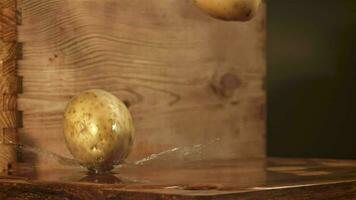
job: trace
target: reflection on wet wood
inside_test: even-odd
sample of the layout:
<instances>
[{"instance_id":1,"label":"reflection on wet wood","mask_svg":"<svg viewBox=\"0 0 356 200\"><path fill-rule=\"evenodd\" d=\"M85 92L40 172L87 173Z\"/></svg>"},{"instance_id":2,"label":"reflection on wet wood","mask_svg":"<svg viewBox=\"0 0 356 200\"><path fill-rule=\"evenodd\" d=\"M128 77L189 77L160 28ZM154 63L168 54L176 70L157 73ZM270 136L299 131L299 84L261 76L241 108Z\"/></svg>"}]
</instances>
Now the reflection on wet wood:
<instances>
[{"instance_id":1,"label":"reflection on wet wood","mask_svg":"<svg viewBox=\"0 0 356 200\"><path fill-rule=\"evenodd\" d=\"M42 169L41 174L51 175L37 177L35 168L27 165L18 168L18 171L13 171L13 175L3 175L0 179L0 199L58 199L62 198L73 199L161 199L243 199L352 199L356 198L356 161L330 160L280 159L274 158L265 160L240 160L205 162L179 163L152 163L141 166L126 166L116 169L114 173L105 175L87 176L81 168L53 169Z\"/></svg>"}]
</instances>

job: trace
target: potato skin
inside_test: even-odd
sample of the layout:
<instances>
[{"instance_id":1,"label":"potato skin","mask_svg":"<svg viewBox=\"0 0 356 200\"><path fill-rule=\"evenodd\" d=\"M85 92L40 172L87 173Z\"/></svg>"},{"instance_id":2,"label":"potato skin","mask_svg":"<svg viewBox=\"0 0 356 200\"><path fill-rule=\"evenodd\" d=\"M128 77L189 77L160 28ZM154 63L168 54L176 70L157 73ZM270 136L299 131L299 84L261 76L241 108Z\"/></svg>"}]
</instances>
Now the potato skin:
<instances>
[{"instance_id":1,"label":"potato skin","mask_svg":"<svg viewBox=\"0 0 356 200\"><path fill-rule=\"evenodd\" d=\"M261 0L193 0L197 6L198 7L205 12L211 16L218 19L229 21L247 21L251 19L255 16L259 6L261 2Z\"/></svg>"},{"instance_id":2,"label":"potato skin","mask_svg":"<svg viewBox=\"0 0 356 200\"><path fill-rule=\"evenodd\" d=\"M115 164L119 164L125 160L131 151L133 144L133 138L134 130L132 118L130 113L126 106L120 100L110 93L103 90L94 89L85 91L76 96L70 101L65 109L64 116L64 135L66 143L70 151L80 164L86 167L91 171L96 172L111 170Z\"/></svg>"}]
</instances>

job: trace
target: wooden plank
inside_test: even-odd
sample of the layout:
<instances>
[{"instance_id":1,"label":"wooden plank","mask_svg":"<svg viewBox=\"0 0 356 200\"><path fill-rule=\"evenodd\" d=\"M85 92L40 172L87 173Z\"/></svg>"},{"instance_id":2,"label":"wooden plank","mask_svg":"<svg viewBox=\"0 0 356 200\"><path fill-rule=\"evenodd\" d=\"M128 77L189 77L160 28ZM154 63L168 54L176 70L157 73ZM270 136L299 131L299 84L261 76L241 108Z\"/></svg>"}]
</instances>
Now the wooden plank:
<instances>
[{"instance_id":1,"label":"wooden plank","mask_svg":"<svg viewBox=\"0 0 356 200\"><path fill-rule=\"evenodd\" d=\"M255 19L246 23L229 23L213 19L198 10L190 0L172 1L157 0L153 1L139 0L104 0L99 2L95 0L82 1L78 0L27 0L22 2L23 22L19 29L19 42L23 43L23 60L19 61L19 74L24 77L24 94L19 97L18 102L19 109L24 110L24 128L19 131L28 137L20 142L30 142L41 148L68 156L69 153L63 141L62 130L62 112L69 99L83 90L94 88L99 88L107 90L129 103L136 127L136 144L131 159L138 158L177 146L182 146L203 143L219 137L225 144L219 151L211 149L207 154L209 158L254 157L262 157L266 154L264 149L265 119L260 113L265 102L265 92L263 85L266 70L264 49L265 33L264 23L265 19L264 4ZM231 94L223 95L212 87L216 74L223 74L232 70L240 82L232 87L223 81ZM50 164L38 158L39 164Z\"/></svg>"},{"instance_id":2,"label":"wooden plank","mask_svg":"<svg viewBox=\"0 0 356 200\"><path fill-rule=\"evenodd\" d=\"M29 165L19 166L11 172L19 175L0 175L0 199L30 199L65 199L120 199L124 200L137 199L173 199L177 200L184 199L235 199L248 200L255 199L298 200L313 199L317 200L326 199L356 199L356 161L338 160L303 159L290 159L270 158L266 160L237 160L223 161L219 160L180 164L162 163L156 165L132 166L121 168L115 174L93 175L88 175L76 168L48 169L42 172L38 169L32 171ZM38 176L38 172L47 176Z\"/></svg>"},{"instance_id":3,"label":"wooden plank","mask_svg":"<svg viewBox=\"0 0 356 200\"><path fill-rule=\"evenodd\" d=\"M19 122L21 119L19 112L16 111L17 107L16 94L22 91L22 83L21 85L22 78L17 77L16 68L16 60L22 57L18 48L22 46L17 43L17 20L19 17L19 13L16 7L16 0L0 0L0 107L0 120L1 140L3 144L0 144L0 170L7 170L16 163L16 154L13 146L8 146L4 144L11 140L15 139L16 133L16 128L22 126Z\"/></svg>"}]
</instances>

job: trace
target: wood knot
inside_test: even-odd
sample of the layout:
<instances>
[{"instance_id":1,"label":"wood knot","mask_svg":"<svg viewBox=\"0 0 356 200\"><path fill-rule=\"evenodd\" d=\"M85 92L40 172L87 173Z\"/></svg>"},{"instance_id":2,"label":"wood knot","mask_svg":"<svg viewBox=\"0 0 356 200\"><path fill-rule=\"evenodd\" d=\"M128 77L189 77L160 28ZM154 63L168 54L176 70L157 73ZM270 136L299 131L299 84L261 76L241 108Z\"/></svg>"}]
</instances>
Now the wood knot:
<instances>
[{"instance_id":1,"label":"wood knot","mask_svg":"<svg viewBox=\"0 0 356 200\"><path fill-rule=\"evenodd\" d=\"M221 77L220 84L223 89L228 90L234 90L238 88L241 84L240 78L239 80L238 77L231 73L227 73L225 74Z\"/></svg>"},{"instance_id":2,"label":"wood knot","mask_svg":"<svg viewBox=\"0 0 356 200\"><path fill-rule=\"evenodd\" d=\"M233 97L237 90L241 85L242 84L241 81L237 75L231 72L226 72L224 73L216 73L213 78L212 83L212 87L217 94L220 95L224 97Z\"/></svg>"}]
</instances>

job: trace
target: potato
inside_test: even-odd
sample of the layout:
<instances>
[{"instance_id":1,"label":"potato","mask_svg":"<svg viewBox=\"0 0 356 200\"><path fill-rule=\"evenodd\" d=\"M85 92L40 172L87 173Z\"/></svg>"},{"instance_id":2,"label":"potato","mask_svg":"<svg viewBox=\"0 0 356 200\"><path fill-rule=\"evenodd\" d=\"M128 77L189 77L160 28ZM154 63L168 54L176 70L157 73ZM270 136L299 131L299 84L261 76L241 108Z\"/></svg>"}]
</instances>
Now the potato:
<instances>
[{"instance_id":1,"label":"potato","mask_svg":"<svg viewBox=\"0 0 356 200\"><path fill-rule=\"evenodd\" d=\"M133 137L134 131L132 118L130 113L126 106L117 98L113 95L105 91L96 89L82 92L71 100L65 109L64 116L64 135L67 146L74 157L80 164L86 167L91 171L96 173L111 170L113 166L122 162L128 157L133 145Z\"/></svg>"},{"instance_id":2,"label":"potato","mask_svg":"<svg viewBox=\"0 0 356 200\"><path fill-rule=\"evenodd\" d=\"M209 14L211 16L220 19L230 21L247 21L253 18L255 15L261 2L261 0L194 0L195 4L202 10Z\"/></svg>"}]
</instances>

